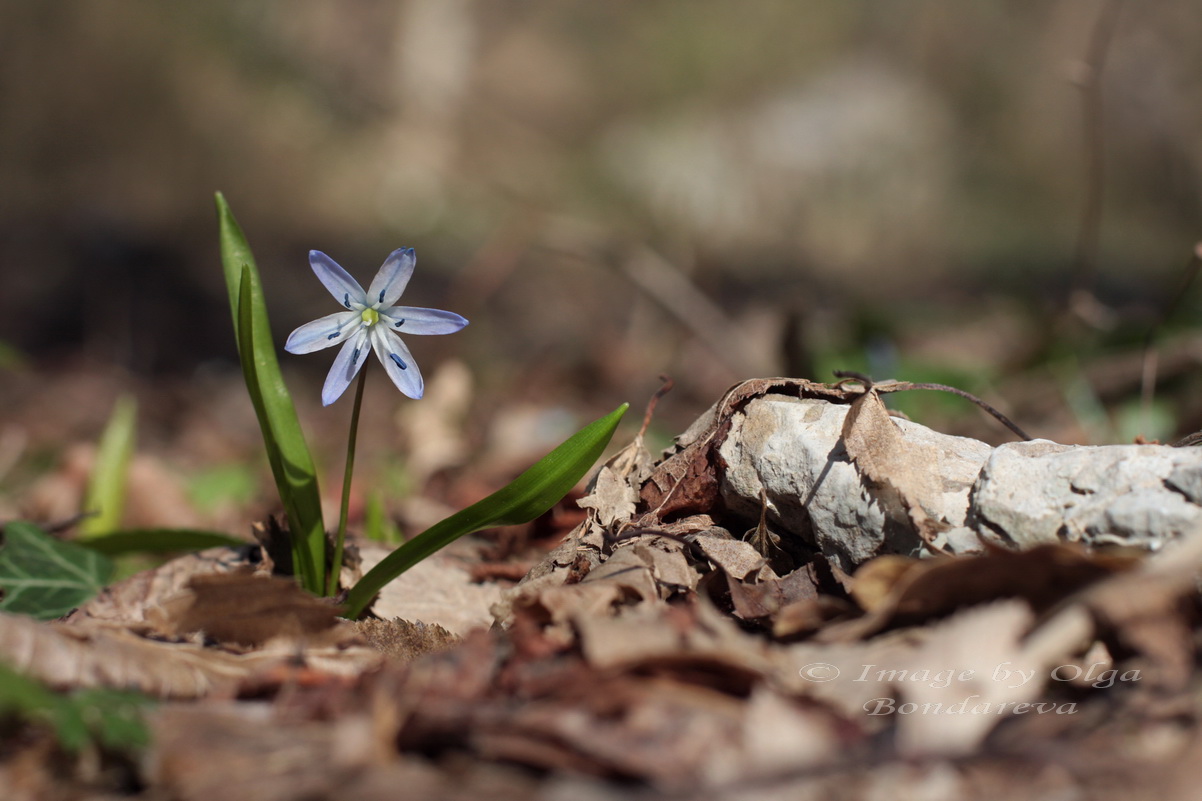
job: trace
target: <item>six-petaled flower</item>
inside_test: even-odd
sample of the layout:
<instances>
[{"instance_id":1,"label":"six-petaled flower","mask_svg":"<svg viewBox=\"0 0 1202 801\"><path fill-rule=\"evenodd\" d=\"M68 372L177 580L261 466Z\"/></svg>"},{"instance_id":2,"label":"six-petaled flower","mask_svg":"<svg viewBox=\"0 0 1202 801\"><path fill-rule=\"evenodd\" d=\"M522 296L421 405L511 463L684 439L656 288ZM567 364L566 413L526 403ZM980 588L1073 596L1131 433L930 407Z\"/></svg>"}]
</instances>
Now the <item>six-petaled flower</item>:
<instances>
[{"instance_id":1,"label":"six-petaled flower","mask_svg":"<svg viewBox=\"0 0 1202 801\"><path fill-rule=\"evenodd\" d=\"M421 374L400 334L436 335L454 333L468 324L468 320L455 313L436 309L396 305L413 272L416 260L413 248L405 248L391 253L365 292L356 280L324 253L314 250L308 255L313 272L345 309L301 326L291 333L284 349L293 354L304 354L341 344L341 348L326 379L322 393L322 405L329 405L341 396L363 365L368 344L383 365L389 377L401 392L414 399L422 398L424 386Z\"/></svg>"}]
</instances>

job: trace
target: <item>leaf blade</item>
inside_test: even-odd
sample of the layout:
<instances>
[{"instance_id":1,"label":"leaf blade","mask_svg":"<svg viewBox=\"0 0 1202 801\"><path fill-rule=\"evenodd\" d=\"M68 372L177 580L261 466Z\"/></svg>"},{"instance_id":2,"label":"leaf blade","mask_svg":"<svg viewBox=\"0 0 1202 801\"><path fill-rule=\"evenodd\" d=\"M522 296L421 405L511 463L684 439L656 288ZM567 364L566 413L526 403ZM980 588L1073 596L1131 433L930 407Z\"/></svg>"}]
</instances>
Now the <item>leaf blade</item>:
<instances>
[{"instance_id":1,"label":"leaf blade","mask_svg":"<svg viewBox=\"0 0 1202 801\"><path fill-rule=\"evenodd\" d=\"M113 572L113 564L107 557L93 550L71 543L58 541L33 524L23 521L15 521L4 526L4 541L0 548L0 587L4 592L0 610L46 620L60 617L98 593L106 584Z\"/></svg>"},{"instance_id":2,"label":"leaf blade","mask_svg":"<svg viewBox=\"0 0 1202 801\"><path fill-rule=\"evenodd\" d=\"M137 421L137 403L131 395L123 395L118 398L100 439L85 495L83 510L90 514L82 520L79 530L80 538L91 538L119 528L124 508L129 464L135 448Z\"/></svg>"},{"instance_id":3,"label":"leaf blade","mask_svg":"<svg viewBox=\"0 0 1202 801\"><path fill-rule=\"evenodd\" d=\"M290 395L280 373L259 275L248 243L223 196L218 192L216 198L219 221L222 264L230 301L236 339L247 387L259 421L270 466L289 524L295 568L304 588L321 595L325 583L325 533L315 467Z\"/></svg>"},{"instance_id":4,"label":"leaf blade","mask_svg":"<svg viewBox=\"0 0 1202 801\"><path fill-rule=\"evenodd\" d=\"M406 570L461 536L491 526L525 523L541 515L562 498L585 474L602 454L629 405L623 404L611 413L587 425L502 489L436 524L393 551L364 576L351 590L346 601L346 617L355 619L365 610L380 589Z\"/></svg>"},{"instance_id":5,"label":"leaf blade","mask_svg":"<svg viewBox=\"0 0 1202 801\"><path fill-rule=\"evenodd\" d=\"M234 547L251 544L246 541L224 533L190 529L126 529L84 541L80 541L80 545L107 556L117 556L132 553L168 553L182 551L196 551L214 547L227 546Z\"/></svg>"}]
</instances>

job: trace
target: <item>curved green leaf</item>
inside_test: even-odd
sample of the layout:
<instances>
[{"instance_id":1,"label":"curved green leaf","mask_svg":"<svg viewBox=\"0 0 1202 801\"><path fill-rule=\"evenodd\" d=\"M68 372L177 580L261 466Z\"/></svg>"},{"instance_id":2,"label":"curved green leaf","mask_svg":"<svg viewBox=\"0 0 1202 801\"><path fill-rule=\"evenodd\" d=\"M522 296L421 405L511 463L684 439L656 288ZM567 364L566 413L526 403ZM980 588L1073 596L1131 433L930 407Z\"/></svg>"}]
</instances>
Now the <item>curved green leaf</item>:
<instances>
[{"instance_id":1,"label":"curved green leaf","mask_svg":"<svg viewBox=\"0 0 1202 801\"><path fill-rule=\"evenodd\" d=\"M3 592L0 610L47 620L60 617L94 596L104 587L113 571L113 563L100 553L73 543L57 540L30 522L16 521L3 526L3 543L0 547L0 588Z\"/></svg>"},{"instance_id":2,"label":"curved green leaf","mask_svg":"<svg viewBox=\"0 0 1202 801\"><path fill-rule=\"evenodd\" d=\"M196 551L214 547L227 546L236 547L252 543L223 533L188 529L128 529L80 542L80 545L108 556L115 556L133 553L169 553L181 551Z\"/></svg>"},{"instance_id":3,"label":"curved green leaf","mask_svg":"<svg viewBox=\"0 0 1202 801\"><path fill-rule=\"evenodd\" d=\"M79 535L82 540L118 529L124 509L129 464L134 451L137 423L137 404L133 396L123 395L118 399L100 440L84 499L83 510L89 515L80 522Z\"/></svg>"},{"instance_id":4,"label":"curved green leaf","mask_svg":"<svg viewBox=\"0 0 1202 801\"><path fill-rule=\"evenodd\" d=\"M303 587L316 594L323 593L325 581L325 536L316 471L292 401L279 369L259 275L247 241L222 195L218 193L216 197L220 231L222 263L230 301L239 353L248 390L260 424L269 462L288 520L292 542L293 566Z\"/></svg>"},{"instance_id":5,"label":"curved green leaf","mask_svg":"<svg viewBox=\"0 0 1202 801\"><path fill-rule=\"evenodd\" d=\"M529 522L548 510L571 490L599 458L609 442L629 404L624 404L613 412L587 425L502 489L436 524L392 552L364 576L349 592L346 603L346 617L353 619L359 617L381 589L399 575L459 537L488 527Z\"/></svg>"}]
</instances>

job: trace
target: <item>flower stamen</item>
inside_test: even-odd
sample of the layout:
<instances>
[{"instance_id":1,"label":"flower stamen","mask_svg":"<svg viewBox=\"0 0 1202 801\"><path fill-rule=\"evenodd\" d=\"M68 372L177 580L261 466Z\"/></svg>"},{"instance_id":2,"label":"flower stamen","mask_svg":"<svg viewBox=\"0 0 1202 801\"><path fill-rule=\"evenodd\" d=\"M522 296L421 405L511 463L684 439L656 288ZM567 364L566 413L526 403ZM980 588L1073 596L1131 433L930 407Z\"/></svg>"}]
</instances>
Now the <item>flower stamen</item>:
<instances>
[{"instance_id":1,"label":"flower stamen","mask_svg":"<svg viewBox=\"0 0 1202 801\"><path fill-rule=\"evenodd\" d=\"M407 370L407 364L395 353L389 353L389 356L394 363L402 370Z\"/></svg>"}]
</instances>

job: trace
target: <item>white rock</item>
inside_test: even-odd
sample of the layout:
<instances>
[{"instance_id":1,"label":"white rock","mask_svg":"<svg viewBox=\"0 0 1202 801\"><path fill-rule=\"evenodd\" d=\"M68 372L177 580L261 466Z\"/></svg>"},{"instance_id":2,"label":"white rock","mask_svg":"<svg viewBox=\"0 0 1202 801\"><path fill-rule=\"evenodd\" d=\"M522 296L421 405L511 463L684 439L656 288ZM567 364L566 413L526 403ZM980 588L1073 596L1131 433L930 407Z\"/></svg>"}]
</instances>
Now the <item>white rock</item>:
<instances>
[{"instance_id":1,"label":"white rock","mask_svg":"<svg viewBox=\"0 0 1202 801\"><path fill-rule=\"evenodd\" d=\"M1178 448L1156 445L1070 446L1039 440L992 447L977 440L946 435L907 420L895 419L907 443L933 448L937 456L928 467L942 478L940 495L919 500L929 516L950 526L938 541L953 554L977 551L983 540L1007 547L1027 548L1044 543L1119 544L1154 549L1202 522L1202 448ZM848 572L878 553L921 553L922 546L905 517L882 507L849 459L840 439L849 405L770 394L754 399L732 417L730 432L718 451L724 466L720 487L727 509L753 522L760 517L762 490L768 501L768 522L780 535L800 537Z\"/></svg>"},{"instance_id":2,"label":"white rock","mask_svg":"<svg viewBox=\"0 0 1202 801\"><path fill-rule=\"evenodd\" d=\"M751 519L759 519L761 488L767 494L770 522L800 535L847 570L882 552L917 553L921 542L905 523L891 519L870 496L840 440L849 405L769 394L754 400L732 419L732 429L718 452L726 464L721 489L728 508ZM897 422L907 440L935 446L939 456L938 464L930 466L943 477L942 495L922 502L930 514L956 526L965 525L969 492L991 450L987 444L971 439L946 435L900 418ZM973 544L960 537L956 543Z\"/></svg>"},{"instance_id":3,"label":"white rock","mask_svg":"<svg viewBox=\"0 0 1202 801\"><path fill-rule=\"evenodd\" d=\"M1029 547L1040 543L1081 541L1091 544L1119 544L1155 548L1202 521L1202 507L1197 502L1202 485L1202 448L1171 448L1157 445L1068 446L1039 440L1031 442L1006 444L996 448L983 469L973 500L973 518L979 533L1002 544Z\"/></svg>"}]
</instances>

